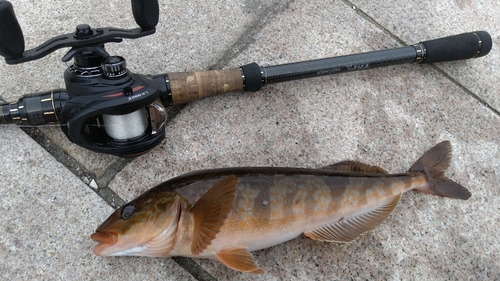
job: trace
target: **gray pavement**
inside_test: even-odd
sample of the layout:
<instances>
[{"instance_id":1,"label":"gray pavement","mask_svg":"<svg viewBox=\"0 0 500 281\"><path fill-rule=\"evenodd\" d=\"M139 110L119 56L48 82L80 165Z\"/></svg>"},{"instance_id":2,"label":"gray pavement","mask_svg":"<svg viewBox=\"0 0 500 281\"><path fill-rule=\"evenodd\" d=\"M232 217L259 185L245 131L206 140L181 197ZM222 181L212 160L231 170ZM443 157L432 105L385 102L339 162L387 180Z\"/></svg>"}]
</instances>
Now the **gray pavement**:
<instances>
[{"instance_id":1,"label":"gray pavement","mask_svg":"<svg viewBox=\"0 0 500 281\"><path fill-rule=\"evenodd\" d=\"M199 101L172 110L165 141L144 156L128 159L91 152L69 142L58 127L29 128L12 126L1 126L0 207L0 274L3 280L211 280L402 280L500 280L499 208L500 204L500 99L498 82L500 78L500 4L496 1L343 1L302 0L274 1L184 1L160 0L160 21L155 35L106 47L110 54L126 56L130 71L147 74L225 68L256 62L262 66L390 48L469 31L486 30L493 36L493 51L484 58L431 65L402 65L267 86L256 93L228 94ZM97 257L92 252L94 243L88 236L115 208L157 184L177 175L200 169L241 166L280 166L317 168L346 159L358 160L383 167L390 172L403 172L428 149L442 140L450 140L455 151L447 175L471 190L473 196L467 201L452 200L415 192L405 194L395 211L380 227L349 244L324 244L303 237L254 253L257 262L266 272L262 275L249 275L232 271L214 260L175 258ZM78 23L87 23L94 27L111 26L129 28L135 27L128 1L99 0L67 2L14 0L13 5L24 32L27 48L31 48L58 34L71 32ZM62 74L67 65L59 60L67 50L60 50L38 61L12 66L0 62L1 98L8 101L16 101L24 94L64 87Z\"/></svg>"}]
</instances>

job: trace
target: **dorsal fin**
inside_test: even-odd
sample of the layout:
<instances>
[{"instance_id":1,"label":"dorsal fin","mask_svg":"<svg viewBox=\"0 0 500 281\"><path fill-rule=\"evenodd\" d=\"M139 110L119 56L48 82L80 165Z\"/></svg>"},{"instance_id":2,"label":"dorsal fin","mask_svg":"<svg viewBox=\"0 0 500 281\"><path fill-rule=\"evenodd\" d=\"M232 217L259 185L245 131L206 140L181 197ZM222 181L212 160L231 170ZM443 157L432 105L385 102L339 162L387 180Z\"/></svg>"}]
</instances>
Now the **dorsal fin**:
<instances>
[{"instance_id":1,"label":"dorsal fin","mask_svg":"<svg viewBox=\"0 0 500 281\"><path fill-rule=\"evenodd\" d=\"M372 230L382 223L387 218L397 205L401 196L401 194L397 196L387 204L367 213L339 221L331 224L325 225L309 231L304 232L304 235L312 239L327 242L349 242L356 239L365 232Z\"/></svg>"},{"instance_id":2,"label":"dorsal fin","mask_svg":"<svg viewBox=\"0 0 500 281\"><path fill-rule=\"evenodd\" d=\"M233 175L224 178L219 181L202 196L195 204L190 211L194 216L194 227L193 238L191 246L191 250L194 255L198 255L209 246L222 226L230 211L235 197L235 192L236 186L239 181L237 177Z\"/></svg>"},{"instance_id":3,"label":"dorsal fin","mask_svg":"<svg viewBox=\"0 0 500 281\"><path fill-rule=\"evenodd\" d=\"M334 170L339 171L354 172L373 173L388 174L388 172L381 168L377 166L367 164L357 161L343 161L327 166L326 166L321 169Z\"/></svg>"},{"instance_id":4,"label":"dorsal fin","mask_svg":"<svg viewBox=\"0 0 500 281\"><path fill-rule=\"evenodd\" d=\"M236 247L230 249L221 251L216 253L216 258L222 263L230 268L238 271L250 273L259 274L263 273L263 270L256 265L252 254L248 251L246 247Z\"/></svg>"}]
</instances>

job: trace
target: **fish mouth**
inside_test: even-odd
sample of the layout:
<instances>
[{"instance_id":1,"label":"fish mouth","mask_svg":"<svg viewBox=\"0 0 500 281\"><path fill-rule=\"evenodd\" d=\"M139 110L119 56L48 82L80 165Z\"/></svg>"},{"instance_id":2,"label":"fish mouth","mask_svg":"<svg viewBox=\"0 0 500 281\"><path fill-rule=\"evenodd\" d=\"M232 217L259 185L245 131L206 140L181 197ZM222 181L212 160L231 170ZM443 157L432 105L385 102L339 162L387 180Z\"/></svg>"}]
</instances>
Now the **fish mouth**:
<instances>
[{"instance_id":1,"label":"fish mouth","mask_svg":"<svg viewBox=\"0 0 500 281\"><path fill-rule=\"evenodd\" d=\"M99 244L95 246L93 251L96 255L100 256L103 255L103 251L108 248L116 244L118 239L117 240L118 236L117 234L112 232L107 232L97 231L91 235L90 238L95 241L99 243Z\"/></svg>"}]
</instances>

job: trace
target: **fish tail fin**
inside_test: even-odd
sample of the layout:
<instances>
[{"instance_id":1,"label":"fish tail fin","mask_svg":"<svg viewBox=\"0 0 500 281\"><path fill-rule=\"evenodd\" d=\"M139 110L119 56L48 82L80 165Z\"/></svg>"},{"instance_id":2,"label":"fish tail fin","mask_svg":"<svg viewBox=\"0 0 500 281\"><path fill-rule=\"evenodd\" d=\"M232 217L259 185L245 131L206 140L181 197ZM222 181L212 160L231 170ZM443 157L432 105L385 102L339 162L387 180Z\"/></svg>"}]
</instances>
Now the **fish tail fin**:
<instances>
[{"instance_id":1,"label":"fish tail fin","mask_svg":"<svg viewBox=\"0 0 500 281\"><path fill-rule=\"evenodd\" d=\"M469 190L463 186L455 182L444 175L445 170L448 168L451 160L451 145L449 141L443 141L432 148L413 164L409 171L419 171L426 174L429 182L427 186L419 188L417 190L425 193L438 195L440 196L466 200L472 195Z\"/></svg>"}]
</instances>

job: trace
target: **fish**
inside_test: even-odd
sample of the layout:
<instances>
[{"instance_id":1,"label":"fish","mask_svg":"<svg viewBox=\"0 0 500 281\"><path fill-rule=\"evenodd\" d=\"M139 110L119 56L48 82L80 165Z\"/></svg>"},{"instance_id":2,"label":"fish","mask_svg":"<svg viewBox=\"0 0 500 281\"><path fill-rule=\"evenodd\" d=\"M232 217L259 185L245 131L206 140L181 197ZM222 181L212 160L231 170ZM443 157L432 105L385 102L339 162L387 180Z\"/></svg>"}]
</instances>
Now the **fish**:
<instances>
[{"instance_id":1,"label":"fish","mask_svg":"<svg viewBox=\"0 0 500 281\"><path fill-rule=\"evenodd\" d=\"M314 240L325 242L350 242L380 225L396 207L403 193L414 190L443 197L467 200L471 195L469 189L443 175L451 160L451 145L449 141L443 141L433 147L414 163L407 172L391 174L379 167L355 161L344 161L318 169L278 167L246 167L205 170L190 173L173 178L152 188L119 208L104 221L90 237L98 243L92 251L98 256L128 256L214 258L233 270L256 274L265 272L257 264L251 252L273 246L295 238L302 234Z\"/></svg>"}]
</instances>

